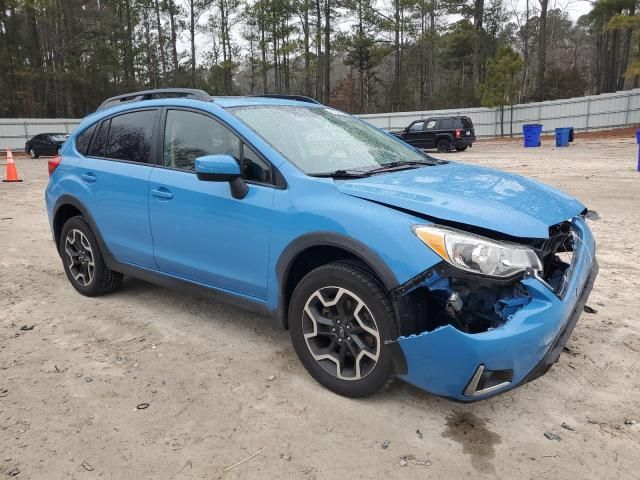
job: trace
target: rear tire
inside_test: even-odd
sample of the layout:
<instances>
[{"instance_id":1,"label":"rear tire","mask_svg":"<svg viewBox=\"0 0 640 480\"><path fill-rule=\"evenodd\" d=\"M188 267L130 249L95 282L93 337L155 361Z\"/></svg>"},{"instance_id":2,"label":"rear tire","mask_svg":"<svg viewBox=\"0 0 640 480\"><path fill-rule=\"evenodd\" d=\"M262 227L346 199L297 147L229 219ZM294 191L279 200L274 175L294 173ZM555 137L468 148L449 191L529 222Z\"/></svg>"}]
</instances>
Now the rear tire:
<instances>
[{"instance_id":1,"label":"rear tire","mask_svg":"<svg viewBox=\"0 0 640 480\"><path fill-rule=\"evenodd\" d=\"M451 150L451 143L449 139L443 138L444 139L440 139L437 143L437 150L440 152L445 153L449 153Z\"/></svg>"},{"instance_id":2,"label":"rear tire","mask_svg":"<svg viewBox=\"0 0 640 480\"><path fill-rule=\"evenodd\" d=\"M290 335L295 351L303 365L313 378L328 389L338 394L350 397L363 397L373 394L385 386L393 376L393 366L390 351L385 341L397 339L398 330L395 314L387 294L376 279L364 268L350 263L336 262L316 268L305 276L299 283L293 293L289 308L289 321Z\"/></svg>"},{"instance_id":3,"label":"rear tire","mask_svg":"<svg viewBox=\"0 0 640 480\"><path fill-rule=\"evenodd\" d=\"M456 147L456 149L459 153L460 152L467 150L468 146L459 146L461 147Z\"/></svg>"},{"instance_id":4,"label":"rear tire","mask_svg":"<svg viewBox=\"0 0 640 480\"><path fill-rule=\"evenodd\" d=\"M87 221L81 216L75 216L66 221L61 231L59 248L65 271L70 282L77 291L83 295L91 297L103 295L111 292L120 286L123 278L122 274L111 270L106 266L96 238Z\"/></svg>"},{"instance_id":5,"label":"rear tire","mask_svg":"<svg viewBox=\"0 0 640 480\"><path fill-rule=\"evenodd\" d=\"M35 159L39 158L39 156L35 151L33 147L32 146L29 150L29 155L31 159Z\"/></svg>"}]
</instances>

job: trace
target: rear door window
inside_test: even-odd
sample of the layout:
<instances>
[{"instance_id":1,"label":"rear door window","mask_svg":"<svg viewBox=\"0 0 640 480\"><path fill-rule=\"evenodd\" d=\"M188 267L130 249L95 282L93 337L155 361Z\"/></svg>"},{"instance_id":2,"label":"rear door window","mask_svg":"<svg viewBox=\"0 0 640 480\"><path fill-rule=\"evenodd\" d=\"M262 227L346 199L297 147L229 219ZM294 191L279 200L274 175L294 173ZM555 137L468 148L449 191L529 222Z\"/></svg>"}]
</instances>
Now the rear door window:
<instances>
[{"instance_id":1,"label":"rear door window","mask_svg":"<svg viewBox=\"0 0 640 480\"><path fill-rule=\"evenodd\" d=\"M124 114L113 117L111 120L105 154L106 158L129 161L139 163L152 163L151 158L151 145L153 132L157 110L144 110Z\"/></svg>"},{"instance_id":2,"label":"rear door window","mask_svg":"<svg viewBox=\"0 0 640 480\"><path fill-rule=\"evenodd\" d=\"M429 130L437 128L437 124L438 122L434 120L430 120L427 122L426 129L428 129Z\"/></svg>"}]
</instances>

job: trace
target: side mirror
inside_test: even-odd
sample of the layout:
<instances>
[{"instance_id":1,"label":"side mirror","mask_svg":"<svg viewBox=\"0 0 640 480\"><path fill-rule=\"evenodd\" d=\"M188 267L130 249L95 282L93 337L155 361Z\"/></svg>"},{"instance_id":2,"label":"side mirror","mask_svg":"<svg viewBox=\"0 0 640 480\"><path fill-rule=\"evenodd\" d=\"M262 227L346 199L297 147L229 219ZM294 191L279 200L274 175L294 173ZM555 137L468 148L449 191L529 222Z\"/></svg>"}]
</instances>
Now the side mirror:
<instances>
[{"instance_id":1,"label":"side mirror","mask_svg":"<svg viewBox=\"0 0 640 480\"><path fill-rule=\"evenodd\" d=\"M211 155L200 157L195 159L195 169L198 179L202 181L229 182L232 196L237 199L242 199L248 194L248 187L242 178L240 168L236 160L231 155L221 154L217 155Z\"/></svg>"}]
</instances>

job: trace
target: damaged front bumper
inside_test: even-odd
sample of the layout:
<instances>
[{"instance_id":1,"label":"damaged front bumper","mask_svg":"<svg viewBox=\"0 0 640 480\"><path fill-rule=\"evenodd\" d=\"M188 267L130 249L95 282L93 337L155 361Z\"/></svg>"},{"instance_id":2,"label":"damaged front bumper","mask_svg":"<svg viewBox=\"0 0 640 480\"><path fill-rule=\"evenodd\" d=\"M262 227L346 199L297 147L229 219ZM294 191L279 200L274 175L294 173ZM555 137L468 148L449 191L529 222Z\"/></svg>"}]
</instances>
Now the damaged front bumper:
<instances>
[{"instance_id":1,"label":"damaged front bumper","mask_svg":"<svg viewBox=\"0 0 640 480\"><path fill-rule=\"evenodd\" d=\"M511 314L503 325L478 333L467 333L447 324L430 331L398 338L391 346L396 366L400 365L398 377L433 394L464 402L476 401L507 391L542 375L557 361L584 307L598 272L594 239L583 218L577 217L572 222L576 243L562 296L556 294L545 281L534 276L525 277L519 282L531 300Z\"/></svg>"}]
</instances>

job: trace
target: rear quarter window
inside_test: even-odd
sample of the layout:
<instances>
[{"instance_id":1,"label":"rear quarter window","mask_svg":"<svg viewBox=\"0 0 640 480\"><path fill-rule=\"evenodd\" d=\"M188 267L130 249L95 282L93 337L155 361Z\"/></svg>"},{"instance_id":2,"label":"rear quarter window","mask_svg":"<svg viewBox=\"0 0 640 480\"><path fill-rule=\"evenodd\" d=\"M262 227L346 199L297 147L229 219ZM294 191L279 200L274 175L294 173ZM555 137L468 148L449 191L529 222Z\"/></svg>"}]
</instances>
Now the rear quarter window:
<instances>
[{"instance_id":1,"label":"rear quarter window","mask_svg":"<svg viewBox=\"0 0 640 480\"><path fill-rule=\"evenodd\" d=\"M469 129L473 128L473 124L470 118L466 117L462 117L462 124L463 128L468 129Z\"/></svg>"},{"instance_id":2,"label":"rear quarter window","mask_svg":"<svg viewBox=\"0 0 640 480\"><path fill-rule=\"evenodd\" d=\"M100 125L91 142L91 144L88 150L88 155L96 157L104 157L105 147L108 131L109 130L110 118L101 122Z\"/></svg>"},{"instance_id":3,"label":"rear quarter window","mask_svg":"<svg viewBox=\"0 0 640 480\"><path fill-rule=\"evenodd\" d=\"M76 139L76 149L79 153L83 155L83 156L87 154L90 145L91 139L97 127L97 124L94 124L81 133Z\"/></svg>"}]
</instances>

